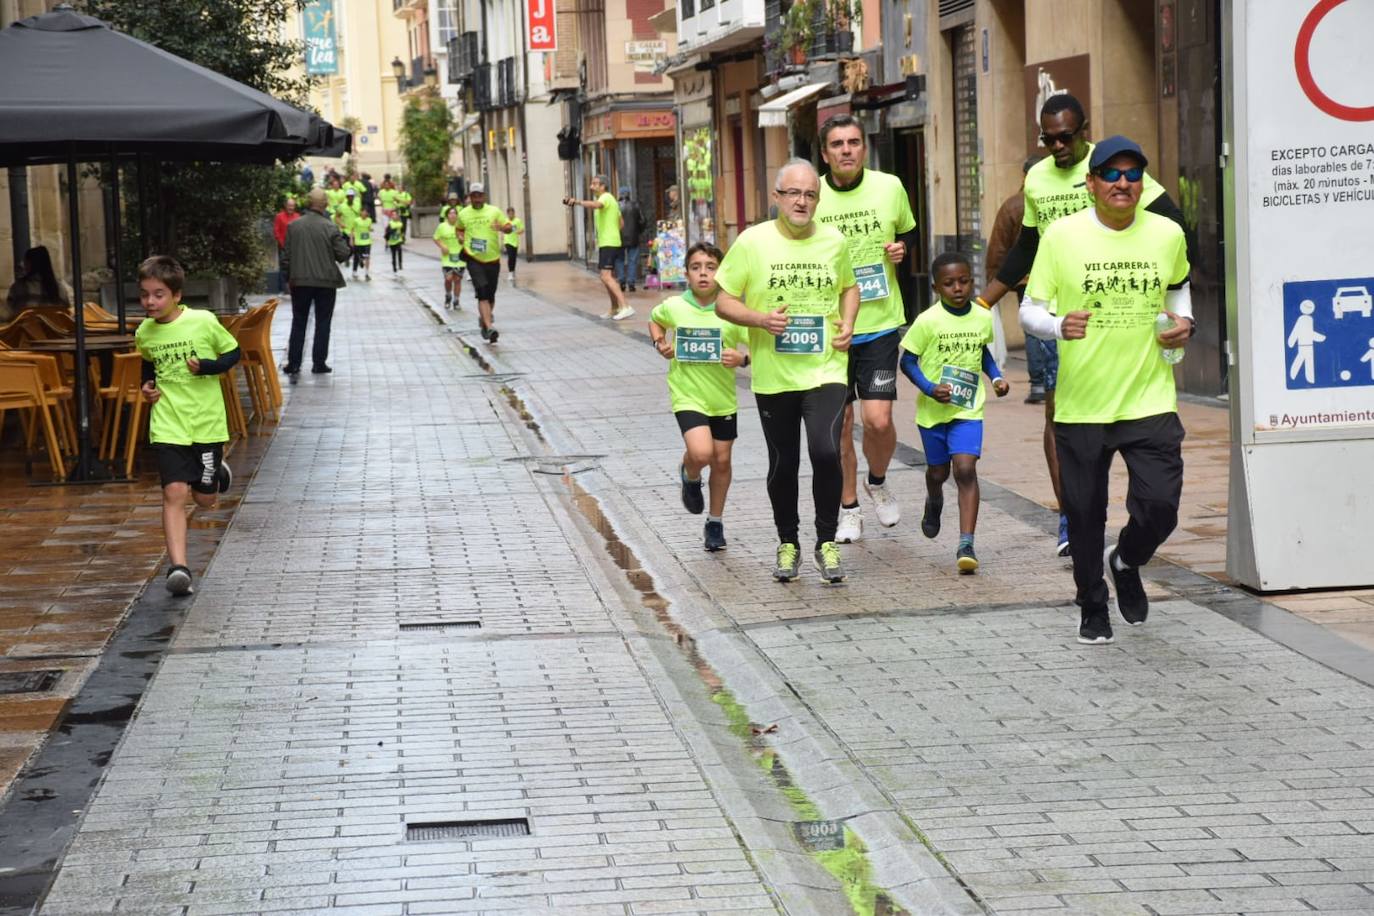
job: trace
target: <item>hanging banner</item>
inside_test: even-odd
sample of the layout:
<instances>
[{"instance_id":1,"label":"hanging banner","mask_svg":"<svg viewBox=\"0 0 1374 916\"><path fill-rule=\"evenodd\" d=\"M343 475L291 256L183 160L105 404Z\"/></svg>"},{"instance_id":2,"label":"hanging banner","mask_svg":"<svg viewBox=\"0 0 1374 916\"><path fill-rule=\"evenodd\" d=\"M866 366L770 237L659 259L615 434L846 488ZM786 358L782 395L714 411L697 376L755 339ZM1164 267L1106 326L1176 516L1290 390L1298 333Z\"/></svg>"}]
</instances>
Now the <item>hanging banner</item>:
<instances>
[{"instance_id":1,"label":"hanging banner","mask_svg":"<svg viewBox=\"0 0 1374 916\"><path fill-rule=\"evenodd\" d=\"M333 75L338 73L338 50L336 20L333 0L312 0L303 7L304 37L307 75Z\"/></svg>"},{"instance_id":2,"label":"hanging banner","mask_svg":"<svg viewBox=\"0 0 1374 916\"><path fill-rule=\"evenodd\" d=\"M546 51L551 52L557 50L556 17L553 0L527 0L528 44L529 51Z\"/></svg>"}]
</instances>

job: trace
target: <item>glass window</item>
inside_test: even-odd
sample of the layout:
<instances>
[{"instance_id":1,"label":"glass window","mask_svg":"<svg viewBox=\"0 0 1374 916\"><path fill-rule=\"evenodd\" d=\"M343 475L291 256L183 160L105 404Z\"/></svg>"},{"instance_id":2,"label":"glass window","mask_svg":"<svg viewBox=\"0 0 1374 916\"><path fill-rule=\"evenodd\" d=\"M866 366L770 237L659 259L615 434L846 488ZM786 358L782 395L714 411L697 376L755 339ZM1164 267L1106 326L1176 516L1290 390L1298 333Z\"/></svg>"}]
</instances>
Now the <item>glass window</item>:
<instances>
[{"instance_id":1,"label":"glass window","mask_svg":"<svg viewBox=\"0 0 1374 916\"><path fill-rule=\"evenodd\" d=\"M438 28L438 35L441 46L446 48L449 41L459 34L458 0L437 0L436 5Z\"/></svg>"}]
</instances>

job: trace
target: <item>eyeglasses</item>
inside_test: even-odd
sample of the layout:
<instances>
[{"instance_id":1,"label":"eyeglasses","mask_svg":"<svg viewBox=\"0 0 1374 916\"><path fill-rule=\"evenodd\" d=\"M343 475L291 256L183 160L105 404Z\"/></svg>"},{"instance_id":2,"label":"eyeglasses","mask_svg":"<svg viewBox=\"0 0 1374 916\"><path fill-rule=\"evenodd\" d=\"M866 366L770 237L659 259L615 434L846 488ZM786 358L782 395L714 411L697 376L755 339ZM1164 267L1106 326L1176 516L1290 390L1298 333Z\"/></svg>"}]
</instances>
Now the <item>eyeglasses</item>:
<instances>
[{"instance_id":1,"label":"eyeglasses","mask_svg":"<svg viewBox=\"0 0 1374 916\"><path fill-rule=\"evenodd\" d=\"M792 188L788 189L776 189L776 192L783 198L789 201L795 201L799 199L803 199L809 203L814 203L818 201L819 197L819 193L814 191Z\"/></svg>"},{"instance_id":2,"label":"eyeglasses","mask_svg":"<svg viewBox=\"0 0 1374 916\"><path fill-rule=\"evenodd\" d=\"M1040 140L1043 146L1047 148L1051 148L1058 145L1068 145L1072 143L1075 136L1083 129L1081 127L1071 131L1062 132L1054 134L1040 133Z\"/></svg>"},{"instance_id":3,"label":"eyeglasses","mask_svg":"<svg viewBox=\"0 0 1374 916\"><path fill-rule=\"evenodd\" d=\"M1114 183L1124 176L1129 183L1141 182L1145 169L1141 165L1127 169L1111 168L1099 168L1095 173L1099 178L1109 183Z\"/></svg>"}]
</instances>

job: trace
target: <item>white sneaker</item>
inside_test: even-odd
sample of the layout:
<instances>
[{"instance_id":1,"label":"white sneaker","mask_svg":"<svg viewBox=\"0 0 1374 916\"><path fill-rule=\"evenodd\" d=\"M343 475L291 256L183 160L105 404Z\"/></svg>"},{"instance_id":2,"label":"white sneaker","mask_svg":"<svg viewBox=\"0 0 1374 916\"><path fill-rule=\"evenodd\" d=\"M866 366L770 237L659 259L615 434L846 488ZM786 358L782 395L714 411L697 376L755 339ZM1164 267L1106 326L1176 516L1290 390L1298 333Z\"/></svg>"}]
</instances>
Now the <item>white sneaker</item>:
<instances>
[{"instance_id":1,"label":"white sneaker","mask_svg":"<svg viewBox=\"0 0 1374 916\"><path fill-rule=\"evenodd\" d=\"M876 514L881 524L886 527L894 527L900 522L901 514L899 503L884 484L875 486L868 484L865 479L864 486L865 491L873 501Z\"/></svg>"},{"instance_id":2,"label":"white sneaker","mask_svg":"<svg viewBox=\"0 0 1374 916\"><path fill-rule=\"evenodd\" d=\"M842 507L839 516L839 521L835 538L836 543L854 543L860 540L862 536L862 514L860 508L846 509Z\"/></svg>"},{"instance_id":3,"label":"white sneaker","mask_svg":"<svg viewBox=\"0 0 1374 916\"><path fill-rule=\"evenodd\" d=\"M627 307L616 313L612 316L612 319L618 321L623 320L632 316L635 314L635 308L628 306Z\"/></svg>"}]
</instances>

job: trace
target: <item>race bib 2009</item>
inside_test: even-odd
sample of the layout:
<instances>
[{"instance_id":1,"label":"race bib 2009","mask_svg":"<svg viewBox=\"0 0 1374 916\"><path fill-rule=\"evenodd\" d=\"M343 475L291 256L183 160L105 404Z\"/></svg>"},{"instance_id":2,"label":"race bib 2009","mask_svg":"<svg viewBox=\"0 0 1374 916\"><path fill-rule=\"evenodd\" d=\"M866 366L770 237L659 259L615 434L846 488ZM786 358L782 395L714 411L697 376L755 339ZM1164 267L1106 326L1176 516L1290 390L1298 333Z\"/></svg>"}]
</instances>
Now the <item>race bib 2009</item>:
<instances>
[{"instance_id":1,"label":"race bib 2009","mask_svg":"<svg viewBox=\"0 0 1374 916\"><path fill-rule=\"evenodd\" d=\"M774 338L774 351L779 354L798 355L821 355L825 349L825 317L817 315L788 316L788 322L784 331Z\"/></svg>"}]
</instances>

